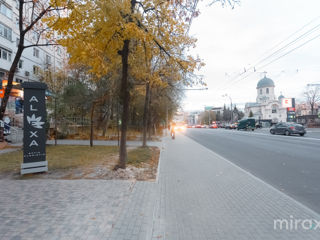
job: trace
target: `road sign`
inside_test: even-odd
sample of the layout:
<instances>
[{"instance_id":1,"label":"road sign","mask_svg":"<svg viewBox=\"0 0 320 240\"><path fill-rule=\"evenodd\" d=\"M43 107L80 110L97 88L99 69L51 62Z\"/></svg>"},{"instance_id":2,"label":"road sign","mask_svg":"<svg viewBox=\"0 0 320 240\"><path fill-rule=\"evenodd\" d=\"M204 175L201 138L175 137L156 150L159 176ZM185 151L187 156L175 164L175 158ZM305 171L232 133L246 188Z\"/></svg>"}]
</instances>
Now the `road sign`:
<instances>
[{"instance_id":1,"label":"road sign","mask_svg":"<svg viewBox=\"0 0 320 240\"><path fill-rule=\"evenodd\" d=\"M211 111L213 107L211 106L205 106L205 111Z\"/></svg>"}]
</instances>

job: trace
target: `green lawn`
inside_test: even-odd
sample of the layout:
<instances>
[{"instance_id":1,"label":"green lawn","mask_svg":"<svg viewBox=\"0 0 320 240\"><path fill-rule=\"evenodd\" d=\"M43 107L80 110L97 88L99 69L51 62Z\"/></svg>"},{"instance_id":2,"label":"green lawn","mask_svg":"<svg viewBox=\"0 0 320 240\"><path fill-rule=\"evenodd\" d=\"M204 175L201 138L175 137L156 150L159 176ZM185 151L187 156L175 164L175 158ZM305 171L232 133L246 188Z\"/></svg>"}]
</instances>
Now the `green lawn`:
<instances>
[{"instance_id":1,"label":"green lawn","mask_svg":"<svg viewBox=\"0 0 320 240\"><path fill-rule=\"evenodd\" d=\"M59 145L57 146L47 146L47 159L49 166L48 166L50 170L68 169L79 167L83 167L96 165L106 163L112 159L114 162L114 156L118 156L119 147L115 146L96 146L92 147L86 146ZM22 161L22 149L17 151L8 153L0 155L0 173L9 172L19 172ZM151 147L139 147L128 151L128 164L138 167L143 163L151 162L155 156L155 149Z\"/></svg>"},{"instance_id":2,"label":"green lawn","mask_svg":"<svg viewBox=\"0 0 320 240\"><path fill-rule=\"evenodd\" d=\"M92 147L86 146L74 146L61 145L57 146L47 146L47 159L49 166L48 166L50 170L65 169L83 166L87 166L108 161L109 156L113 156L118 154L118 147L114 146L96 146ZM19 171L20 169L20 165L22 162L22 150L13 152L0 155L0 172Z\"/></svg>"},{"instance_id":3,"label":"green lawn","mask_svg":"<svg viewBox=\"0 0 320 240\"><path fill-rule=\"evenodd\" d=\"M136 167L138 167L142 164L141 163L150 161L152 157L152 149L149 147L139 147L128 152L128 161L127 163L132 165Z\"/></svg>"}]
</instances>

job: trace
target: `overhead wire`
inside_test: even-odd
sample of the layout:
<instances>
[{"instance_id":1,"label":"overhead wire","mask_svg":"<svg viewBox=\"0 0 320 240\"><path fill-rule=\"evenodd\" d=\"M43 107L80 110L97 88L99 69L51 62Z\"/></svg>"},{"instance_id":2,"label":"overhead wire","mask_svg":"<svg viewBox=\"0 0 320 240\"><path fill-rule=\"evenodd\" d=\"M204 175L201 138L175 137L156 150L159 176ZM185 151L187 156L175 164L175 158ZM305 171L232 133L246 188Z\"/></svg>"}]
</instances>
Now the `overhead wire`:
<instances>
[{"instance_id":1,"label":"overhead wire","mask_svg":"<svg viewBox=\"0 0 320 240\"><path fill-rule=\"evenodd\" d=\"M292 49L284 54L280 56L275 59L274 59L261 67L258 68L258 70L260 70L268 66L278 60L282 58L296 50L302 47L310 42L315 40L320 37L320 34L319 34L314 37L310 39L296 47ZM233 85L234 84L236 84L236 83L241 81L247 78L256 72L250 72L250 73L242 78L236 80L238 81L234 81Z\"/></svg>"},{"instance_id":2,"label":"overhead wire","mask_svg":"<svg viewBox=\"0 0 320 240\"><path fill-rule=\"evenodd\" d=\"M243 72L232 78L227 85L233 84L238 81L239 77L240 77L245 74L250 73L239 80L241 81L254 73L258 70L267 66L285 56L289 54L299 48L314 40L320 36L318 35L315 37L310 39L298 46L281 55L281 56L274 59L261 67L259 67L260 64L266 61L270 58L277 55L282 53L283 52L289 47L313 33L318 29L320 28L320 24L319 24L305 32L299 36L295 39L291 41L284 46L274 52L268 56L259 61L254 65ZM298 32L299 32L307 26L314 22L315 21L320 18L320 16L317 16L319 17L313 19L313 20L306 24L298 30L296 31L284 40L282 41L278 44L275 46L278 46L293 36ZM249 73L252 68L254 72ZM276 47L274 47L270 49L274 49Z\"/></svg>"}]
</instances>

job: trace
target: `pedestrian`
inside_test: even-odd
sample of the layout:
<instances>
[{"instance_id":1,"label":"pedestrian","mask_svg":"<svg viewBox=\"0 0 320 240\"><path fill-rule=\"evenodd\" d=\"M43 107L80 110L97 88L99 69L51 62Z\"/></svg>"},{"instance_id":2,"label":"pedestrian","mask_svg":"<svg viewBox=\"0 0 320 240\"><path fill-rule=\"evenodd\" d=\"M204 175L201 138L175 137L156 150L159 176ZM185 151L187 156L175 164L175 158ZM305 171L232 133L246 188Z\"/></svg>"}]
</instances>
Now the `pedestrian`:
<instances>
[{"instance_id":1,"label":"pedestrian","mask_svg":"<svg viewBox=\"0 0 320 240\"><path fill-rule=\"evenodd\" d=\"M16 114L19 114L21 110L21 103L19 98L16 98L15 102Z\"/></svg>"},{"instance_id":2,"label":"pedestrian","mask_svg":"<svg viewBox=\"0 0 320 240\"><path fill-rule=\"evenodd\" d=\"M173 121L171 124L171 129L170 134L173 140L174 138L175 140L175 127L176 125Z\"/></svg>"},{"instance_id":3,"label":"pedestrian","mask_svg":"<svg viewBox=\"0 0 320 240\"><path fill-rule=\"evenodd\" d=\"M11 120L10 119L8 115L5 115L3 119L4 125L4 135L10 135Z\"/></svg>"}]
</instances>

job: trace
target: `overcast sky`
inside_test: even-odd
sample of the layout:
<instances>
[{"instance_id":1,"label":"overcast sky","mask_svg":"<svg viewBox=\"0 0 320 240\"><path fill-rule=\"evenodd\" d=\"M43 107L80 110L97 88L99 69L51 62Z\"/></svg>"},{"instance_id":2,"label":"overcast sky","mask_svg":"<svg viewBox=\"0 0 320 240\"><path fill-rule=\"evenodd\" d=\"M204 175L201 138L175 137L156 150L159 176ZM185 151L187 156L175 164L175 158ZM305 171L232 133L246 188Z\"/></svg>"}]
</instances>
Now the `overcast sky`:
<instances>
[{"instance_id":1,"label":"overcast sky","mask_svg":"<svg viewBox=\"0 0 320 240\"><path fill-rule=\"evenodd\" d=\"M265 67L264 65L297 47L312 38L320 34L320 0L241 0L241 5L232 10L229 6L222 8L218 2L210 7L205 4L209 1L205 0L200 6L201 15L193 21L190 34L198 39L197 46L191 53L199 55L206 65L200 72L208 85L209 91L186 91L186 97L183 102L183 110L200 110L207 106L221 106L225 103L230 106L230 99L222 96L227 93L238 106L243 107L246 102L255 102L256 96L256 83L265 75L261 72L266 71L269 78L273 79L276 86L275 91L277 96L282 92L285 97L294 97L303 99L303 90L307 83L320 83L320 37ZM256 63L278 50L289 42L294 40L314 27L313 32L276 55L264 61L258 65ZM286 38L304 26L306 26L289 39ZM256 72L243 79L247 74L253 72L253 66L256 66ZM286 41L275 48L272 48L285 39ZM242 73L246 68L247 73L235 78Z\"/></svg>"}]
</instances>

